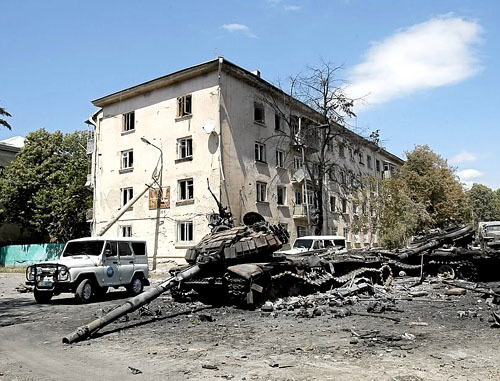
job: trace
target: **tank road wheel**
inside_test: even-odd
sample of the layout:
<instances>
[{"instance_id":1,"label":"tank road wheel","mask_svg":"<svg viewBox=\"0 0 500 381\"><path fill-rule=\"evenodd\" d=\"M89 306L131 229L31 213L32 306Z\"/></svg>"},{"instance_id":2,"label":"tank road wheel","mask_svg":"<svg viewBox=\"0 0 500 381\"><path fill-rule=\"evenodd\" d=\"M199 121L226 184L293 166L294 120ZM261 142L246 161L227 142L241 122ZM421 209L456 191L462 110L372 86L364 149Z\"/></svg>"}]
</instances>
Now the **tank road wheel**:
<instances>
[{"instance_id":1,"label":"tank road wheel","mask_svg":"<svg viewBox=\"0 0 500 381\"><path fill-rule=\"evenodd\" d=\"M455 271L450 265L446 264L442 264L438 269L437 271L437 275L439 278L446 279L455 279Z\"/></svg>"},{"instance_id":2,"label":"tank road wheel","mask_svg":"<svg viewBox=\"0 0 500 381\"><path fill-rule=\"evenodd\" d=\"M465 261L460 263L456 266L456 274L458 278L469 281L476 281L478 278L478 274L476 266L471 262L469 261Z\"/></svg>"},{"instance_id":3,"label":"tank road wheel","mask_svg":"<svg viewBox=\"0 0 500 381\"><path fill-rule=\"evenodd\" d=\"M35 287L34 293L34 297L37 303L42 304L44 304L49 303L53 296L53 292L51 291L43 291L37 290Z\"/></svg>"},{"instance_id":4,"label":"tank road wheel","mask_svg":"<svg viewBox=\"0 0 500 381\"><path fill-rule=\"evenodd\" d=\"M143 292L144 284L142 277L138 276L134 276L134 277L131 282L127 287L127 289L128 293L132 296L134 296L138 295Z\"/></svg>"},{"instance_id":5,"label":"tank road wheel","mask_svg":"<svg viewBox=\"0 0 500 381\"><path fill-rule=\"evenodd\" d=\"M75 295L76 299L81 303L89 303L91 300L94 294L95 290L93 283L90 279L83 279L79 284L76 290Z\"/></svg>"}]
</instances>

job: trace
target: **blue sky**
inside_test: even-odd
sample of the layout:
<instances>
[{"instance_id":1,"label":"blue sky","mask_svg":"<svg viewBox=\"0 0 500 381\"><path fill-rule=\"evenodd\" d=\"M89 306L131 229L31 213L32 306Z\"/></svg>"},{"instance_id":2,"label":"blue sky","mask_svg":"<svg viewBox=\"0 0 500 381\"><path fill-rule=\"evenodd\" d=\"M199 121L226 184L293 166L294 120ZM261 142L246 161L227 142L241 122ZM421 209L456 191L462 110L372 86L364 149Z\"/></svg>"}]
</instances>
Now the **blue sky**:
<instances>
[{"instance_id":1,"label":"blue sky","mask_svg":"<svg viewBox=\"0 0 500 381\"><path fill-rule=\"evenodd\" d=\"M0 105L14 115L9 120L13 131L0 129L0 139L26 134L41 127L68 132L84 128L83 122L94 109L90 100L222 55L231 61L250 70L259 69L265 79L276 83L324 60L345 66L341 76L350 82L347 91L354 96L365 95L365 103L357 107L357 126L367 133L378 128L388 150L402 157L417 144L426 144L453 164L464 182L481 182L493 188L500 188L499 144L500 140L500 123L498 118L500 79L500 1L421 0L364 0L301 1L297 0L169 1L26 1L4 0L0 17L1 52L0 61Z\"/></svg>"}]
</instances>

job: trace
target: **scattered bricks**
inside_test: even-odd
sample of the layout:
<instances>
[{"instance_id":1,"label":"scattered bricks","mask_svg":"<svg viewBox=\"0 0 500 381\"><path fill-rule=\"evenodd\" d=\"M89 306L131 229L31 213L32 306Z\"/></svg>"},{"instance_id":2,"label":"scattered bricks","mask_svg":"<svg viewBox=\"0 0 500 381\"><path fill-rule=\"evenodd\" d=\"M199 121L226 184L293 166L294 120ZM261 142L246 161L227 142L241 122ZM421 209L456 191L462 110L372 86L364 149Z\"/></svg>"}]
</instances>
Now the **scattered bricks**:
<instances>
[{"instance_id":1,"label":"scattered bricks","mask_svg":"<svg viewBox=\"0 0 500 381\"><path fill-rule=\"evenodd\" d=\"M452 288L445 290L445 295L453 295L457 296L458 295L462 295L466 294L466 290L462 288Z\"/></svg>"}]
</instances>

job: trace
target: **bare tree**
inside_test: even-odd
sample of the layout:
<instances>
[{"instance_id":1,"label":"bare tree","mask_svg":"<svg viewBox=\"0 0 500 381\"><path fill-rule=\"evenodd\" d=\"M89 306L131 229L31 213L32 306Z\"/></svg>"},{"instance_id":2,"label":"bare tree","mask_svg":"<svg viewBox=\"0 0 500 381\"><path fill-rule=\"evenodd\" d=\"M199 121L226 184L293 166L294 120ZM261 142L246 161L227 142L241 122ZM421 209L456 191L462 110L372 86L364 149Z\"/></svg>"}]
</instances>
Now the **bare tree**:
<instances>
[{"instance_id":1,"label":"bare tree","mask_svg":"<svg viewBox=\"0 0 500 381\"><path fill-rule=\"evenodd\" d=\"M345 82L336 76L343 67L335 66L328 62L323 62L319 68L308 68L304 73L290 78L290 91L284 91L264 92L262 96L262 101L273 109L276 116L281 120L275 120L276 124L283 123L288 126L290 133L288 134L277 126L275 134L270 139L288 140L296 152L302 156L302 162L304 173L304 178L313 193L312 208L308 212L310 216L310 224L313 228L315 234L321 234L323 230L324 216L326 202L325 197L326 191L332 187L347 194L359 186L359 174L353 168L345 165L345 160L341 160L348 152L351 157L358 155L361 141L367 141L347 128L349 119L356 116L352 109L356 100L347 97L344 91Z\"/></svg>"}]
</instances>

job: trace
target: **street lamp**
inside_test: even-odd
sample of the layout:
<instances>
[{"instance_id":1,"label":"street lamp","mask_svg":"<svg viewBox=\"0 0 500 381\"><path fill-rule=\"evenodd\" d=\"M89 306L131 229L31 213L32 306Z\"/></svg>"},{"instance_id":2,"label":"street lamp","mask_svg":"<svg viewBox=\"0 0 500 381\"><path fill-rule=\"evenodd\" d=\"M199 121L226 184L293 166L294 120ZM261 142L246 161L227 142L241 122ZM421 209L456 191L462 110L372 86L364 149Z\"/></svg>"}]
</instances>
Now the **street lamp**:
<instances>
[{"instance_id":1,"label":"street lamp","mask_svg":"<svg viewBox=\"0 0 500 381\"><path fill-rule=\"evenodd\" d=\"M157 193L156 218L155 229L154 248L153 257L152 270L156 270L157 260L158 243L159 237L160 215L161 208L162 190L162 184L163 162L163 152L161 148L152 143L144 137L141 137L141 141L148 145L152 146L160 151L160 168L159 181L158 186L159 184L159 189Z\"/></svg>"}]
</instances>

